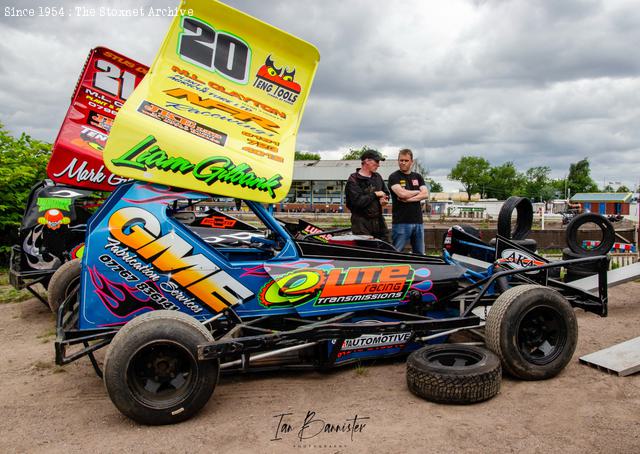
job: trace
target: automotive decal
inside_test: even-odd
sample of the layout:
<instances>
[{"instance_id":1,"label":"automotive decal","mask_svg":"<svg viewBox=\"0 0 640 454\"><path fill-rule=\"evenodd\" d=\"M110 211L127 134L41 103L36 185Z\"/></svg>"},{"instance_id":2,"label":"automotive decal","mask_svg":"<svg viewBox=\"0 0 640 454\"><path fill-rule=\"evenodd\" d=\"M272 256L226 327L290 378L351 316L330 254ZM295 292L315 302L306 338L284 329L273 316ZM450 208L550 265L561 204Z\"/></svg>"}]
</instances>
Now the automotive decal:
<instances>
[{"instance_id":1,"label":"automotive decal","mask_svg":"<svg viewBox=\"0 0 640 454\"><path fill-rule=\"evenodd\" d=\"M163 234L160 221L150 212L135 205L117 209L108 219L109 232L112 237L107 249L134 268L142 268L138 261L150 266L153 273L167 273L178 290L185 291L215 312L219 312L230 306L246 301L254 295L251 291L219 267L203 254L192 254L193 246L174 230ZM150 279L155 282L161 281L160 275Z\"/></svg>"},{"instance_id":2,"label":"automotive decal","mask_svg":"<svg viewBox=\"0 0 640 454\"><path fill-rule=\"evenodd\" d=\"M390 349L396 349L403 348L412 336L412 332L391 333L368 334L352 339L345 339L337 355L337 359L345 359L353 354L358 353ZM378 320L359 320L355 324L379 324L384 322ZM334 339L330 341L334 349L337 341Z\"/></svg>"},{"instance_id":3,"label":"automotive decal","mask_svg":"<svg viewBox=\"0 0 640 454\"><path fill-rule=\"evenodd\" d=\"M70 218L64 215L60 210L56 209L50 209L45 212L43 216L38 218L38 223L44 225L48 228L52 230L57 230L63 225L70 224Z\"/></svg>"},{"instance_id":4,"label":"automotive decal","mask_svg":"<svg viewBox=\"0 0 640 454\"><path fill-rule=\"evenodd\" d=\"M176 14L148 74L122 106L110 129L104 152L104 162L109 170L122 177L163 184L204 192L214 192L219 195L267 203L277 202L287 195L292 180L296 138L304 107L319 60L318 50L307 43L215 0L183 0L180 12L191 11L190 15ZM274 87L269 91L254 86L254 75L260 75L260 82Z\"/></svg>"},{"instance_id":5,"label":"automotive decal","mask_svg":"<svg viewBox=\"0 0 640 454\"><path fill-rule=\"evenodd\" d=\"M298 306L313 301L314 306L369 303L390 300L402 300L411 284L414 272L410 265L383 265L361 267L324 269L312 268L297 270L283 275L266 284L261 290L259 298L261 304L266 307Z\"/></svg>"}]
</instances>

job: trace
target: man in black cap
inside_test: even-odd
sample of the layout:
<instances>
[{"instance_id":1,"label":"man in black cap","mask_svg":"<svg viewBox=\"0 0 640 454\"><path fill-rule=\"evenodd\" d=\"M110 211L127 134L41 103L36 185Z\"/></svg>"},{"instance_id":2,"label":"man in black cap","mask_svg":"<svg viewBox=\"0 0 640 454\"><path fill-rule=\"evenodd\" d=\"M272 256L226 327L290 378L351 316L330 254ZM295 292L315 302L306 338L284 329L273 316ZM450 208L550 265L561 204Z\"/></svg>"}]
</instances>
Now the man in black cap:
<instances>
[{"instance_id":1,"label":"man in black cap","mask_svg":"<svg viewBox=\"0 0 640 454\"><path fill-rule=\"evenodd\" d=\"M352 233L369 235L389 242L389 232L384 219L382 209L389 201L389 191L382 177L376 172L379 166L380 161L384 159L378 151L368 149L361 156L361 167L349 176L346 186L346 204L351 212Z\"/></svg>"}]
</instances>

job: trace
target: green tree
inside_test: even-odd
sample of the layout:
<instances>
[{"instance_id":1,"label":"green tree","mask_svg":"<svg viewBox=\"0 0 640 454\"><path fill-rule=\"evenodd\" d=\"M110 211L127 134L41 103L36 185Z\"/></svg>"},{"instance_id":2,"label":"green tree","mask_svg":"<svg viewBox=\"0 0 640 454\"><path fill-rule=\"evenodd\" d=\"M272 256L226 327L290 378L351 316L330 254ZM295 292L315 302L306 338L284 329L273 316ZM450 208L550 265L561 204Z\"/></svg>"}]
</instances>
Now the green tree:
<instances>
[{"instance_id":1,"label":"green tree","mask_svg":"<svg viewBox=\"0 0 640 454\"><path fill-rule=\"evenodd\" d=\"M549 177L551 170L549 166L539 166L537 167L529 168L525 174L523 187L521 191L521 194L534 200L538 200L547 201L553 199L555 194L555 190Z\"/></svg>"},{"instance_id":2,"label":"green tree","mask_svg":"<svg viewBox=\"0 0 640 454\"><path fill-rule=\"evenodd\" d=\"M294 160L314 160L318 161L322 159L318 153L305 152L299 151L295 151Z\"/></svg>"},{"instance_id":3,"label":"green tree","mask_svg":"<svg viewBox=\"0 0 640 454\"><path fill-rule=\"evenodd\" d=\"M507 162L499 166L491 167L488 172L489 182L484 185L484 192L487 197L502 199L503 200L517 193L524 183L524 178L517 170L513 162Z\"/></svg>"},{"instance_id":4,"label":"green tree","mask_svg":"<svg viewBox=\"0 0 640 454\"><path fill-rule=\"evenodd\" d=\"M570 191L570 195L582 192L595 192L599 189L590 175L590 167L588 159L585 158L575 163L570 164L569 173L567 180L567 186Z\"/></svg>"},{"instance_id":5,"label":"green tree","mask_svg":"<svg viewBox=\"0 0 640 454\"><path fill-rule=\"evenodd\" d=\"M618 193L626 193L631 192L629 188L625 185L621 185L616 191Z\"/></svg>"},{"instance_id":6,"label":"green tree","mask_svg":"<svg viewBox=\"0 0 640 454\"><path fill-rule=\"evenodd\" d=\"M611 184L607 184L603 189L602 187L602 192L606 192L610 193L615 192L613 186Z\"/></svg>"},{"instance_id":7,"label":"green tree","mask_svg":"<svg viewBox=\"0 0 640 454\"><path fill-rule=\"evenodd\" d=\"M361 155L366 151L368 150L379 151L375 149L367 146L368 145L364 145L361 149L351 149L341 157L342 160L360 160ZM381 154L382 156L386 158L386 156Z\"/></svg>"},{"instance_id":8,"label":"green tree","mask_svg":"<svg viewBox=\"0 0 640 454\"><path fill-rule=\"evenodd\" d=\"M51 144L38 141L23 133L19 138L13 138L0 122L0 262L6 263L10 251L11 245L17 242L17 235L31 187L46 176L46 168L51 152Z\"/></svg>"},{"instance_id":9,"label":"green tree","mask_svg":"<svg viewBox=\"0 0 640 454\"><path fill-rule=\"evenodd\" d=\"M460 181L468 194L468 201L473 193L479 192L484 193L484 187L489 181L489 175L490 165L488 161L482 157L470 156L465 156L461 158L448 176L450 180Z\"/></svg>"},{"instance_id":10,"label":"green tree","mask_svg":"<svg viewBox=\"0 0 640 454\"><path fill-rule=\"evenodd\" d=\"M444 192L443 189L442 185L431 178L425 178L425 181L430 189L431 194L435 193Z\"/></svg>"}]
</instances>

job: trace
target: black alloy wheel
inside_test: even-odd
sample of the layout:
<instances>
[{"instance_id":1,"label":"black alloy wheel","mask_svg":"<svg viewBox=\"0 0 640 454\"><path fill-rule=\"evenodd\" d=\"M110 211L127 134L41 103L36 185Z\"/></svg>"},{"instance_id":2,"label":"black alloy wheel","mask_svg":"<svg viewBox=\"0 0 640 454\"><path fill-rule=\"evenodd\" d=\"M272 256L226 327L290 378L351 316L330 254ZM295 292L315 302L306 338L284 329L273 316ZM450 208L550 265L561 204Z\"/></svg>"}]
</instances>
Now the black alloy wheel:
<instances>
[{"instance_id":1,"label":"black alloy wheel","mask_svg":"<svg viewBox=\"0 0 640 454\"><path fill-rule=\"evenodd\" d=\"M182 346L176 343L168 341L161 341L150 343L141 347L133 356L127 368L127 378L129 382L132 396L141 403L151 408L165 408L173 406L185 400L194 391L197 380L198 370L196 360L190 352Z\"/></svg>"},{"instance_id":2,"label":"black alloy wheel","mask_svg":"<svg viewBox=\"0 0 640 454\"><path fill-rule=\"evenodd\" d=\"M528 362L538 365L544 365L553 361L560 355L563 350L567 340L567 331L566 324L561 314L553 308L548 306L533 307L529 312L524 314L517 327L517 333L516 342L523 356Z\"/></svg>"}]
</instances>

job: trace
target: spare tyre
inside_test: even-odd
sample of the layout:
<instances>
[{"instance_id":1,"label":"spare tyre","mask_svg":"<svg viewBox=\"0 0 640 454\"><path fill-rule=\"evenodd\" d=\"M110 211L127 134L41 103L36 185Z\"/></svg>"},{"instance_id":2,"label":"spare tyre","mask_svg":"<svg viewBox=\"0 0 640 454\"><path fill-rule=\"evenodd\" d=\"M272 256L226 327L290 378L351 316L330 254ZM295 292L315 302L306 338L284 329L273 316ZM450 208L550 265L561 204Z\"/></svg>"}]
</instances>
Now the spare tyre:
<instances>
[{"instance_id":1,"label":"spare tyre","mask_svg":"<svg viewBox=\"0 0 640 454\"><path fill-rule=\"evenodd\" d=\"M526 250L535 253L537 249L537 241L534 239L528 239L514 240L512 239L511 241ZM494 238L490 240L489 244L495 248L497 240L498 239Z\"/></svg>"},{"instance_id":2,"label":"spare tyre","mask_svg":"<svg viewBox=\"0 0 640 454\"><path fill-rule=\"evenodd\" d=\"M595 213L583 213L573 218L566 228L566 239L568 247L575 253L584 257L588 256L605 255L610 251L614 244L615 240L615 230L613 226L605 217ZM599 244L595 247L591 249L584 248L578 237L579 228L588 223L592 223L599 227L602 235Z\"/></svg>"},{"instance_id":3,"label":"spare tyre","mask_svg":"<svg viewBox=\"0 0 640 454\"><path fill-rule=\"evenodd\" d=\"M531 230L533 219L533 209L531 201L528 198L513 196L507 199L502 206L499 213L497 226L498 234L509 239L526 239ZM514 209L517 213L516 226L512 229L511 220Z\"/></svg>"},{"instance_id":4,"label":"spare tyre","mask_svg":"<svg viewBox=\"0 0 640 454\"><path fill-rule=\"evenodd\" d=\"M461 344L442 344L423 347L415 351L408 357L406 365L406 377L409 390L418 396L433 402L455 404L469 404L484 401L494 396L499 392L501 379L501 368L500 361L496 355L487 349L478 346Z\"/></svg>"}]
</instances>

